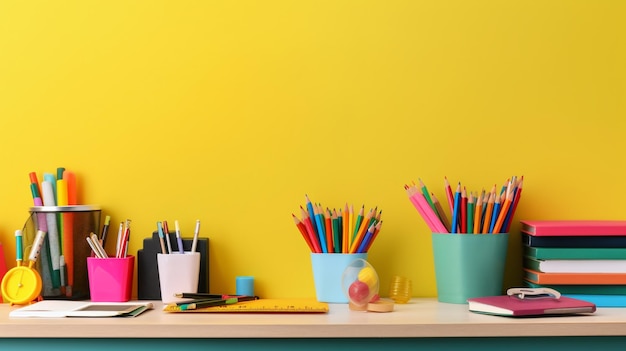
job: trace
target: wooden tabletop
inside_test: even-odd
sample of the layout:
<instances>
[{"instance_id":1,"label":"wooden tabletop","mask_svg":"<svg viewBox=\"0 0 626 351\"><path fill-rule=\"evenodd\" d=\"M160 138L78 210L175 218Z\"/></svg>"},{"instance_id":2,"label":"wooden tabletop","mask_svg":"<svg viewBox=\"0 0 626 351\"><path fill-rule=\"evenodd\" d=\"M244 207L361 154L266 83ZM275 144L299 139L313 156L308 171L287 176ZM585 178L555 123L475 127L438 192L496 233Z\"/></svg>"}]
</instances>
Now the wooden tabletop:
<instances>
[{"instance_id":1,"label":"wooden tabletop","mask_svg":"<svg viewBox=\"0 0 626 351\"><path fill-rule=\"evenodd\" d=\"M626 336L626 309L616 308L599 308L594 314L581 316L526 318L513 318L482 315L469 312L467 305L440 303L433 299L413 299L407 304L396 304L393 312L387 313L352 311L344 304L330 304L329 313L169 313L162 311L162 302L154 302L156 308L134 318L9 318L10 310L19 307L0 304L0 338L181 338L294 338L447 337L572 336Z\"/></svg>"}]
</instances>

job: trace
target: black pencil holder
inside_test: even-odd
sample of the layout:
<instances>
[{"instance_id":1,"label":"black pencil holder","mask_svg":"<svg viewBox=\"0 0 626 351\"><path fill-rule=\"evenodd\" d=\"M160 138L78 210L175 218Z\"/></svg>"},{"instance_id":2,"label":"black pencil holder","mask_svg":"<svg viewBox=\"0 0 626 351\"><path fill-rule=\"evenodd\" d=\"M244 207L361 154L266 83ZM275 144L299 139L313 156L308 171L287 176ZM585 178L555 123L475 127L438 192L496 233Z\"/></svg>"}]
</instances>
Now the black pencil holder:
<instances>
[{"instance_id":1,"label":"black pencil holder","mask_svg":"<svg viewBox=\"0 0 626 351\"><path fill-rule=\"evenodd\" d=\"M38 230L46 232L39 257L35 266L42 279L42 289L41 296L45 299L66 299L79 300L89 298L89 289L87 267L87 259L91 254L91 250L85 238L92 233L98 233L100 224L101 210L98 206L90 205L73 205L71 206L35 206L30 208L30 215L23 228L24 257L28 257L31 246Z\"/></svg>"}]
</instances>

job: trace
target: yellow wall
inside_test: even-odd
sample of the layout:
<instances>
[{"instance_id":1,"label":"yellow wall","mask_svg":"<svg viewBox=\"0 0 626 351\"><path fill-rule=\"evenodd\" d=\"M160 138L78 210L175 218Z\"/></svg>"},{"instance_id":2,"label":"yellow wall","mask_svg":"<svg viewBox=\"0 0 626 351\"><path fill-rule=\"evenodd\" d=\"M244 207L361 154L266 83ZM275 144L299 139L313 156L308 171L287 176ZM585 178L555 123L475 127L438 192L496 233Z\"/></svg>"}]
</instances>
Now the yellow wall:
<instances>
[{"instance_id":1,"label":"yellow wall","mask_svg":"<svg viewBox=\"0 0 626 351\"><path fill-rule=\"evenodd\" d=\"M626 133L626 2L605 0L591 1L304 1L4 1L0 2L0 101L2 169L0 176L0 234L8 265L13 265L13 231L23 226L32 202L28 186L28 172L53 172L60 166L77 172L83 204L99 204L115 223L131 218L133 229L129 252L135 253L160 220L180 220L184 235L190 236L196 219L202 220L202 236L210 237L210 285L213 292L234 292L236 275L253 275L258 295L270 297L314 296L308 249L290 218L304 203L305 194L328 208L350 204L382 208L384 225L368 257L381 277L381 294L385 294L392 274L408 275L414 282L414 296L436 295L429 230L405 195L403 185L420 178L443 200L443 176L476 191L502 183L512 175L525 176L524 191L515 219L623 219ZM517 284L520 274L518 235L512 235L506 284Z\"/></svg>"}]
</instances>

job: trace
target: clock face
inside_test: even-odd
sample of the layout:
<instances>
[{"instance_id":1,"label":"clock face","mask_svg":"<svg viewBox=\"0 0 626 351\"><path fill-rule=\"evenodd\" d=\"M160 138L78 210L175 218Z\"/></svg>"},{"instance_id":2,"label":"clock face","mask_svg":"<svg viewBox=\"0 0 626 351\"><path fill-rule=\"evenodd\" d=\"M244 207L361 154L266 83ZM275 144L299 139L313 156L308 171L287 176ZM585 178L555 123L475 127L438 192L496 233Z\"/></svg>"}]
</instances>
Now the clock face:
<instances>
[{"instance_id":1,"label":"clock face","mask_svg":"<svg viewBox=\"0 0 626 351\"><path fill-rule=\"evenodd\" d=\"M11 269L7 272L2 280L1 289L5 299L14 304L25 304L29 303L37 298L41 292L42 284L41 278L35 270L26 266L19 266Z\"/></svg>"}]
</instances>

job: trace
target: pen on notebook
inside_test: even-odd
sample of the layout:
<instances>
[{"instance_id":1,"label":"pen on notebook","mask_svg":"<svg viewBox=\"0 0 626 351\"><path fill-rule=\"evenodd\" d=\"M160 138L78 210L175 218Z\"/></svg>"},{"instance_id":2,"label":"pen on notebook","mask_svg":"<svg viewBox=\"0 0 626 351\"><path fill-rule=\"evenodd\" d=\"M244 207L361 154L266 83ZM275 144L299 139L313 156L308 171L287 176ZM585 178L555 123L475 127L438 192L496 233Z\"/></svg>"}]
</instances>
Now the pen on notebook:
<instances>
[{"instance_id":1,"label":"pen on notebook","mask_svg":"<svg viewBox=\"0 0 626 351\"><path fill-rule=\"evenodd\" d=\"M178 248L178 250L180 254L184 254L183 242L181 237L180 228L178 220L175 220L175 232Z\"/></svg>"}]
</instances>

